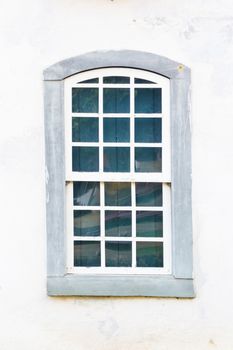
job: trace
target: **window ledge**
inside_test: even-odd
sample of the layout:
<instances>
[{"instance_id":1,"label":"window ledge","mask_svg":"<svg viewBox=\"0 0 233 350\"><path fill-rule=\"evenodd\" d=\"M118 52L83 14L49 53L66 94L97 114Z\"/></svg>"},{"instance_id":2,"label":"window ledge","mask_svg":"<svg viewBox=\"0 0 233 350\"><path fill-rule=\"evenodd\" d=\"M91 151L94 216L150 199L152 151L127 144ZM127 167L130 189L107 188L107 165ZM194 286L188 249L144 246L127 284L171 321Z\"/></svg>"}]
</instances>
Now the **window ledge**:
<instances>
[{"instance_id":1,"label":"window ledge","mask_svg":"<svg viewBox=\"0 0 233 350\"><path fill-rule=\"evenodd\" d=\"M68 274L60 277L48 277L47 283L48 295L51 296L147 296L187 298L191 298L195 297L193 283L193 279L177 279L170 275L169 276L135 275L124 276L122 275L91 275L89 276L73 275Z\"/></svg>"}]
</instances>

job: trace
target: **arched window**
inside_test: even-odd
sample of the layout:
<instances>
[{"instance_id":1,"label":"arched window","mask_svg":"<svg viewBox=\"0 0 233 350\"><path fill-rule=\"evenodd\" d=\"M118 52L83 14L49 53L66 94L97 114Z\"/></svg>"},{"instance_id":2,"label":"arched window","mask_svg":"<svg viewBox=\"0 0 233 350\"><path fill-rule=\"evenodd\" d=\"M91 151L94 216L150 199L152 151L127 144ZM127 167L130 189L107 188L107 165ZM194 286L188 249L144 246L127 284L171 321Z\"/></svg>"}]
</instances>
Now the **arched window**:
<instances>
[{"instance_id":1,"label":"arched window","mask_svg":"<svg viewBox=\"0 0 233 350\"><path fill-rule=\"evenodd\" d=\"M151 59L159 56L134 52L134 65L130 64L129 59L124 52L119 52L109 65L110 53L93 53L84 60L82 56L59 63L45 71L45 109L48 180L47 230L48 234L48 294L53 295L124 295L193 296L192 277L192 255L186 256L191 250L190 135L187 139L187 123L185 127L180 121L189 121L188 110L189 76L187 68L162 58L156 69L151 69ZM164 74L165 66L170 69L169 74ZM93 57L103 62L93 62ZM184 164L184 156L189 163ZM151 58L146 62L144 57Z\"/></svg>"}]
</instances>

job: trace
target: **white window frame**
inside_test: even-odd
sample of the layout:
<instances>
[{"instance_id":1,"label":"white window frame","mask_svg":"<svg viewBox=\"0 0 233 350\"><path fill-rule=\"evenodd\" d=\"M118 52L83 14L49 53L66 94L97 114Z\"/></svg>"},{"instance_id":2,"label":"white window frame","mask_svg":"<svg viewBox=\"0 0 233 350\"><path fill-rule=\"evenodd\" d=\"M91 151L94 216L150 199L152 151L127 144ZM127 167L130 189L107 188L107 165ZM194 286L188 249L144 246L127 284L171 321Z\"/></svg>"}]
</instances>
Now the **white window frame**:
<instances>
[{"instance_id":1,"label":"white window frame","mask_svg":"<svg viewBox=\"0 0 233 350\"><path fill-rule=\"evenodd\" d=\"M118 296L131 295L139 296L194 297L192 270L192 223L191 200L191 149L190 126L190 72L187 67L157 55L141 52L140 51L118 51L96 52L79 56L57 63L44 71L45 89L45 126L47 178L47 201L48 269L47 286L49 295L114 295ZM171 184L171 207L172 237L171 241L172 261L169 269L165 274L158 272L115 274L111 272L107 274L85 273L71 273L67 270L68 250L66 234L67 230L66 207L67 200L66 193L71 193L70 181L74 181L73 175L66 171L66 159L70 163L65 153L65 142L68 132L65 137L65 123L66 107L64 95L64 84L73 80L78 73L88 76L89 70L106 68L107 67L117 67L117 71L120 72L119 67L141 70L144 79L151 74L158 79L169 82L171 93L170 109L171 119L171 173L170 169L164 173L162 181L165 188ZM112 174L103 174L103 178L99 175L98 181L115 181L116 175ZM142 181L141 174L130 174L129 182ZM159 181L159 174L153 174L153 181ZM122 181L126 181L126 175L122 173ZM169 149L169 138L167 144ZM77 179L80 181L80 175Z\"/></svg>"},{"instance_id":2,"label":"white window frame","mask_svg":"<svg viewBox=\"0 0 233 350\"><path fill-rule=\"evenodd\" d=\"M160 76L154 73L128 68L104 68L80 73L64 80L65 134L66 181L67 185L66 189L67 195L66 199L67 205L66 219L67 225L67 273L98 274L171 274L171 220L170 197L170 184L171 180L170 165L170 118L169 79ZM132 237L105 237L104 226L104 210L114 210L130 210L132 214ZM100 210L101 224L101 237L78 237L73 235L73 210ZM162 172L156 173L136 173L134 170L134 146L143 147L162 147ZM163 237L159 238L136 237L136 209L139 211L154 211L159 210L163 212ZM103 171L103 150L104 146L111 146L130 147L130 173L107 173ZM134 88L161 88L162 92L162 113L140 114L135 114L134 109ZM134 142L134 123L136 117L157 118L162 118L162 143L138 143ZM101 267L74 267L74 249L73 247L74 241L100 241L101 245ZM163 268L136 267L136 242L162 242L164 251L164 264ZM99 148L99 172L72 172L72 146L95 146ZM130 113L126 114L109 114L103 113L103 88L130 88ZM73 186L73 181L95 181L100 182L100 206L96 207L76 206L72 205ZM124 267L105 267L105 241L132 242L132 267L128 268ZM108 207L104 206L104 182L131 182L132 204L130 207ZM162 207L136 207L135 198L135 182L149 182L162 182L163 203ZM99 121L99 142L95 143L91 142L72 142L72 117L98 117ZM98 88L99 90L99 113L72 113L72 88ZM103 118L121 118L125 117L130 118L130 142L126 143L122 143L113 142L109 143L103 142ZM103 77L109 76L126 76L130 78L130 84L103 84ZM134 84L134 78L145 79L152 82L151 84ZM86 83L82 84L80 82L98 77L99 84Z\"/></svg>"}]
</instances>

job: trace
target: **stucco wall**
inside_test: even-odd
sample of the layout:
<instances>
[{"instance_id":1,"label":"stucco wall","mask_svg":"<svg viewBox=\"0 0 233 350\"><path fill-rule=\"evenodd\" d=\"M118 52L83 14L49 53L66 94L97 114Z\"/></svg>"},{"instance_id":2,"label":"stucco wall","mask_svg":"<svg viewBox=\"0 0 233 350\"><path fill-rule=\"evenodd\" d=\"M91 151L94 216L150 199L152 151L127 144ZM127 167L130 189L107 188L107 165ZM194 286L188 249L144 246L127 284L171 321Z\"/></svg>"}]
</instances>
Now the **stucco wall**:
<instances>
[{"instance_id":1,"label":"stucco wall","mask_svg":"<svg viewBox=\"0 0 233 350\"><path fill-rule=\"evenodd\" d=\"M88 350L187 350L217 349L232 350L233 346L233 259L232 255L233 233L232 225L233 171L233 140L232 136L233 120L232 112L233 78L232 68L233 56L233 0L138 0L0 0L0 69L1 73L0 96L0 174L1 232L0 255L0 350L7 350ZM43 103L42 70L57 61L86 52L101 49L132 49L157 53L189 66L192 71L193 202L194 259L194 274L197 297L192 300L145 298L49 298L46 294L46 253Z\"/></svg>"}]
</instances>

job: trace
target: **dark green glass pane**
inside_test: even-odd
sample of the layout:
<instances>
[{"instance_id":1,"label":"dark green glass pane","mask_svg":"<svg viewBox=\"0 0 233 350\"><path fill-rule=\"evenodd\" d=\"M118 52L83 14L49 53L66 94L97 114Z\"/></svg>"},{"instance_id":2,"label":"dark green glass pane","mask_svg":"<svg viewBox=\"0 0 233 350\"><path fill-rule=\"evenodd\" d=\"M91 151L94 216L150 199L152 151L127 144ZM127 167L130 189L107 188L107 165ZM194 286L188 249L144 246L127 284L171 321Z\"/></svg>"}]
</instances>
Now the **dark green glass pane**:
<instances>
[{"instance_id":1,"label":"dark green glass pane","mask_svg":"<svg viewBox=\"0 0 233 350\"><path fill-rule=\"evenodd\" d=\"M123 84L128 83L128 84L130 83L130 79L129 77L119 76L110 76L108 77L104 77L103 79L103 83L108 84Z\"/></svg>"},{"instance_id":2,"label":"dark green glass pane","mask_svg":"<svg viewBox=\"0 0 233 350\"><path fill-rule=\"evenodd\" d=\"M74 182L73 185L73 204L78 206L80 205L87 206L99 206L100 204L100 186L99 182Z\"/></svg>"},{"instance_id":3,"label":"dark green glass pane","mask_svg":"<svg viewBox=\"0 0 233 350\"><path fill-rule=\"evenodd\" d=\"M86 83L84 84L91 83L98 83L99 81L99 79L98 78L94 78L92 79L84 80L79 82L79 84L83 84Z\"/></svg>"},{"instance_id":4,"label":"dark green glass pane","mask_svg":"<svg viewBox=\"0 0 233 350\"><path fill-rule=\"evenodd\" d=\"M74 266L79 267L95 267L100 266L100 242L90 241L75 241L74 244Z\"/></svg>"},{"instance_id":5,"label":"dark green glass pane","mask_svg":"<svg viewBox=\"0 0 233 350\"><path fill-rule=\"evenodd\" d=\"M100 234L100 212L95 210L75 210L73 220L74 218L74 235L77 236L99 236Z\"/></svg>"},{"instance_id":6,"label":"dark green glass pane","mask_svg":"<svg viewBox=\"0 0 233 350\"><path fill-rule=\"evenodd\" d=\"M128 147L104 147L104 172L129 172L130 170L130 148Z\"/></svg>"},{"instance_id":7,"label":"dark green glass pane","mask_svg":"<svg viewBox=\"0 0 233 350\"><path fill-rule=\"evenodd\" d=\"M73 117L72 120L72 141L75 142L98 142L98 134L99 130L98 123L98 118L82 117Z\"/></svg>"},{"instance_id":8,"label":"dark green glass pane","mask_svg":"<svg viewBox=\"0 0 233 350\"><path fill-rule=\"evenodd\" d=\"M161 135L162 127L161 118L135 118L135 142L153 143L154 142L162 142L162 133Z\"/></svg>"},{"instance_id":9,"label":"dark green glass pane","mask_svg":"<svg viewBox=\"0 0 233 350\"><path fill-rule=\"evenodd\" d=\"M128 118L104 118L104 142L129 142L130 140L130 119Z\"/></svg>"},{"instance_id":10,"label":"dark green glass pane","mask_svg":"<svg viewBox=\"0 0 233 350\"><path fill-rule=\"evenodd\" d=\"M103 109L104 113L129 113L130 109L130 89L126 88L104 88L104 91L103 96L104 100Z\"/></svg>"},{"instance_id":11,"label":"dark green glass pane","mask_svg":"<svg viewBox=\"0 0 233 350\"><path fill-rule=\"evenodd\" d=\"M72 112L75 113L98 113L98 88L72 88Z\"/></svg>"},{"instance_id":12,"label":"dark green glass pane","mask_svg":"<svg viewBox=\"0 0 233 350\"><path fill-rule=\"evenodd\" d=\"M161 242L137 242L136 245L136 255L137 267L163 267L163 243Z\"/></svg>"},{"instance_id":13,"label":"dark green glass pane","mask_svg":"<svg viewBox=\"0 0 233 350\"><path fill-rule=\"evenodd\" d=\"M131 212L129 211L105 211L105 236L120 237L130 237L131 235Z\"/></svg>"},{"instance_id":14,"label":"dark green glass pane","mask_svg":"<svg viewBox=\"0 0 233 350\"><path fill-rule=\"evenodd\" d=\"M106 264L107 267L131 267L132 263L132 243L130 242L106 242L105 244Z\"/></svg>"},{"instance_id":15,"label":"dark green glass pane","mask_svg":"<svg viewBox=\"0 0 233 350\"><path fill-rule=\"evenodd\" d=\"M162 148L160 147L136 147L135 150L135 172L161 172L162 170Z\"/></svg>"},{"instance_id":16,"label":"dark green glass pane","mask_svg":"<svg viewBox=\"0 0 233 350\"><path fill-rule=\"evenodd\" d=\"M163 213L160 211L155 212L153 211L137 211L136 214L136 236L139 237L162 237L163 235Z\"/></svg>"},{"instance_id":17,"label":"dark green glass pane","mask_svg":"<svg viewBox=\"0 0 233 350\"><path fill-rule=\"evenodd\" d=\"M157 84L153 82L145 79L135 78L134 82L137 84Z\"/></svg>"},{"instance_id":18,"label":"dark green glass pane","mask_svg":"<svg viewBox=\"0 0 233 350\"><path fill-rule=\"evenodd\" d=\"M72 147L72 169L73 171L86 172L95 172L99 171L99 151L98 147Z\"/></svg>"},{"instance_id":19,"label":"dark green glass pane","mask_svg":"<svg viewBox=\"0 0 233 350\"><path fill-rule=\"evenodd\" d=\"M160 183L136 183L136 206L162 206L162 184Z\"/></svg>"},{"instance_id":20,"label":"dark green glass pane","mask_svg":"<svg viewBox=\"0 0 233 350\"><path fill-rule=\"evenodd\" d=\"M105 183L105 205L108 206L131 206L131 183L127 183L121 182L118 183L114 182L108 182L110 183Z\"/></svg>"},{"instance_id":21,"label":"dark green glass pane","mask_svg":"<svg viewBox=\"0 0 233 350\"><path fill-rule=\"evenodd\" d=\"M161 88L135 88L135 113L160 113L162 112L161 105Z\"/></svg>"}]
</instances>

